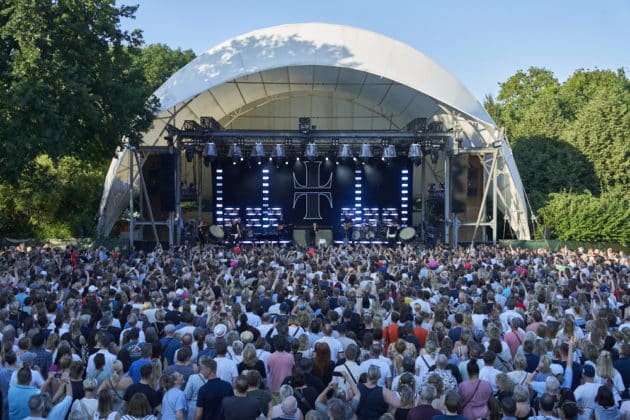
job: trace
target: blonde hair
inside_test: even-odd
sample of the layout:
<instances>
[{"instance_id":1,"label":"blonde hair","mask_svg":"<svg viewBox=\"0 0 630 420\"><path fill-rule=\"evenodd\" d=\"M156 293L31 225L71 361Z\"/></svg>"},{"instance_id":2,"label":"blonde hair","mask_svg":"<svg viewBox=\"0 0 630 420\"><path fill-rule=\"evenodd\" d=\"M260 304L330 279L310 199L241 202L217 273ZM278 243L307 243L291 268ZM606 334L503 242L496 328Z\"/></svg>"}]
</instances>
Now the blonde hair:
<instances>
[{"instance_id":1,"label":"blonde hair","mask_svg":"<svg viewBox=\"0 0 630 420\"><path fill-rule=\"evenodd\" d=\"M254 345L250 343L248 343L245 347L242 355L244 364L250 367L254 367L254 366L258 360L256 350Z\"/></svg>"},{"instance_id":2,"label":"blonde hair","mask_svg":"<svg viewBox=\"0 0 630 420\"><path fill-rule=\"evenodd\" d=\"M544 355L540 357L540 364L542 367L541 371L545 373L550 373L551 371L550 369L551 361L547 355Z\"/></svg>"},{"instance_id":3,"label":"blonde hair","mask_svg":"<svg viewBox=\"0 0 630 420\"><path fill-rule=\"evenodd\" d=\"M404 384L404 385L399 386L398 391L400 398L400 407L404 409L409 409L415 407L415 391L408 385Z\"/></svg>"},{"instance_id":4,"label":"blonde hair","mask_svg":"<svg viewBox=\"0 0 630 420\"><path fill-rule=\"evenodd\" d=\"M150 384L153 388L154 389L158 389L158 387L160 383L160 379L162 376L162 364L160 360L156 358L151 360L152 370L152 376L151 374Z\"/></svg>"},{"instance_id":5,"label":"blonde hair","mask_svg":"<svg viewBox=\"0 0 630 420\"><path fill-rule=\"evenodd\" d=\"M123 365L121 361L119 360L115 360L112 364L112 374L111 378L113 383L118 384L120 380L121 376L121 374L123 371Z\"/></svg>"},{"instance_id":6,"label":"blonde hair","mask_svg":"<svg viewBox=\"0 0 630 420\"><path fill-rule=\"evenodd\" d=\"M614 377L614 370L610 352L606 351L602 351L599 356L597 360L596 374L602 378L611 379Z\"/></svg>"}]
</instances>

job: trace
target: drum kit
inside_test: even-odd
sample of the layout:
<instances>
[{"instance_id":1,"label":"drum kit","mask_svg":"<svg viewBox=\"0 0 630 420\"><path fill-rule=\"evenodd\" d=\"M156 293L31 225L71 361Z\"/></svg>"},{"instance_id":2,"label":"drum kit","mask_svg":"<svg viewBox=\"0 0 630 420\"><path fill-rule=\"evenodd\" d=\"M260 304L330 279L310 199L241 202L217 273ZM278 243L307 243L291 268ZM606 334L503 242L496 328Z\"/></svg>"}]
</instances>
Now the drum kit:
<instances>
[{"instance_id":1,"label":"drum kit","mask_svg":"<svg viewBox=\"0 0 630 420\"><path fill-rule=\"evenodd\" d=\"M381 240L389 242L395 242L397 238L406 243L411 242L416 236L416 229L410 226L399 230L397 225L391 225L393 224L376 226L368 224L364 224L362 225L354 226L351 235L351 239L354 241L368 241ZM207 231L216 242L221 242L225 239L226 235L223 228L218 225L211 225Z\"/></svg>"}]
</instances>

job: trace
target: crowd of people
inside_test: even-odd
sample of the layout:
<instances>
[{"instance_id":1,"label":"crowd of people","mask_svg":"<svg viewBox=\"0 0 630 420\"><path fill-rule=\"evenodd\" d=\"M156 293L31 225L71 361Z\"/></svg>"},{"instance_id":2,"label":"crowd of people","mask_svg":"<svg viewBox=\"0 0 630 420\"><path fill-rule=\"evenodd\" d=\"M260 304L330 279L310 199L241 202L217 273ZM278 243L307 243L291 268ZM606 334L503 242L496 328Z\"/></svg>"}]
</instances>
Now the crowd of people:
<instances>
[{"instance_id":1,"label":"crowd of people","mask_svg":"<svg viewBox=\"0 0 630 420\"><path fill-rule=\"evenodd\" d=\"M310 248L261 244L188 246L122 255L119 250L14 246L0 250L0 386L3 420L42 419L164 420L257 419L331 420L362 419L621 419L630 411L630 277L628 257L620 251L588 249L530 250L481 244L471 248L426 247L419 244L399 244L393 247L353 245Z\"/></svg>"}]
</instances>

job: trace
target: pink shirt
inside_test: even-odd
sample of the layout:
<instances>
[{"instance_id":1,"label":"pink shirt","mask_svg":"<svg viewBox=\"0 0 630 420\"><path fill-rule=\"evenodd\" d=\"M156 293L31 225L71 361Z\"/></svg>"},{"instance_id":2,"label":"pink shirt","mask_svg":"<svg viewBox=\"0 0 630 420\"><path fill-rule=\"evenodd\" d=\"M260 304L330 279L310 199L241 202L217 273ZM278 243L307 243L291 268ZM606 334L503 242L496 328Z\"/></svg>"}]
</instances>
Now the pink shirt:
<instances>
[{"instance_id":1,"label":"pink shirt","mask_svg":"<svg viewBox=\"0 0 630 420\"><path fill-rule=\"evenodd\" d=\"M504 341L509 347L512 358L512 360L515 356L519 347L524 340L524 333L519 331L513 332L515 331L510 331L504 335Z\"/></svg>"},{"instance_id":2,"label":"pink shirt","mask_svg":"<svg viewBox=\"0 0 630 420\"><path fill-rule=\"evenodd\" d=\"M462 415L468 419L472 420L484 417L488 414L488 408L487 403L490 397L492 397L493 393L491 385L487 381L481 380L477 380L473 381L465 381L459 384L458 388L461 404L463 404L462 411ZM479 381L479 387L477 385Z\"/></svg>"},{"instance_id":3,"label":"pink shirt","mask_svg":"<svg viewBox=\"0 0 630 420\"><path fill-rule=\"evenodd\" d=\"M284 351L280 352L276 351L270 355L267 362L269 373L269 387L271 392L278 392L283 381L287 376L291 376L294 363L294 358L292 354Z\"/></svg>"}]
</instances>

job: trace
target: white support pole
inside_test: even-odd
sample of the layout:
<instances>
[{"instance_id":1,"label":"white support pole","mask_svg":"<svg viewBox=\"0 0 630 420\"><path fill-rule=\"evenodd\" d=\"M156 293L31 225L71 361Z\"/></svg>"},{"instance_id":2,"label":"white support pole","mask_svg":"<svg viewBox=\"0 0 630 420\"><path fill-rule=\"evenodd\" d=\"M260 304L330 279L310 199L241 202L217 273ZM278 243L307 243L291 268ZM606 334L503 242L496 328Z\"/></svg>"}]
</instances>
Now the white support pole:
<instances>
[{"instance_id":1,"label":"white support pole","mask_svg":"<svg viewBox=\"0 0 630 420\"><path fill-rule=\"evenodd\" d=\"M497 159L497 155L496 151L493 151L493 159L490 171L488 174L488 178L485 183L481 205L477 218L471 242L471 249L473 248L476 235L481 222L482 215L484 214L484 210L489 189L493 179L494 173L496 170Z\"/></svg>"}]
</instances>

